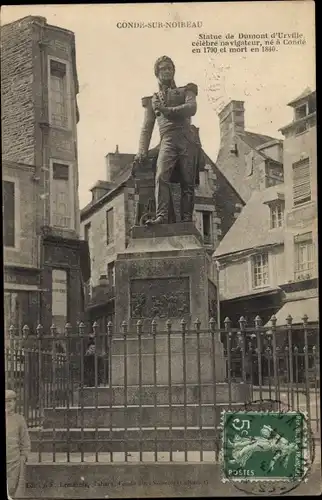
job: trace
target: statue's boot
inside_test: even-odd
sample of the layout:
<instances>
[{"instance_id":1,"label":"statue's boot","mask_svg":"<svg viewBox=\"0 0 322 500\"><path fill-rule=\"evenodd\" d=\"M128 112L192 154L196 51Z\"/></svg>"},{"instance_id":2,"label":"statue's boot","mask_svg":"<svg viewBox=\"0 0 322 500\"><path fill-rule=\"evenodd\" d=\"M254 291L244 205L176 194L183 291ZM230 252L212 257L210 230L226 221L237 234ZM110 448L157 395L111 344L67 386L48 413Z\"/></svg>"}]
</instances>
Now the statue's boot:
<instances>
[{"instance_id":1,"label":"statue's boot","mask_svg":"<svg viewBox=\"0 0 322 500\"><path fill-rule=\"evenodd\" d=\"M159 216L160 217L158 217L154 219L148 219L145 224L145 225L149 226L153 225L162 224L163 222L163 218Z\"/></svg>"}]
</instances>

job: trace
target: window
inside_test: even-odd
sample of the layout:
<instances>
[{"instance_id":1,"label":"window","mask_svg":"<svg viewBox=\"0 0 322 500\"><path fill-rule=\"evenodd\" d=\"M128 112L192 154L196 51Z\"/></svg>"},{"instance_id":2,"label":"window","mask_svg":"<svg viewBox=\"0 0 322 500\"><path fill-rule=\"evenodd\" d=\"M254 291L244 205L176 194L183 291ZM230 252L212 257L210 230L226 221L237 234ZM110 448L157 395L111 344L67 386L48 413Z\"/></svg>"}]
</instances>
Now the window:
<instances>
[{"instance_id":1,"label":"window","mask_svg":"<svg viewBox=\"0 0 322 500\"><path fill-rule=\"evenodd\" d=\"M294 206L300 205L306 202L311 200L311 189L310 168L310 164L308 158L293 164L293 198Z\"/></svg>"},{"instance_id":2,"label":"window","mask_svg":"<svg viewBox=\"0 0 322 500\"><path fill-rule=\"evenodd\" d=\"M304 104L299 106L295 108L295 120L298 120L303 118L307 116L307 105L306 103Z\"/></svg>"},{"instance_id":3,"label":"window","mask_svg":"<svg viewBox=\"0 0 322 500\"><path fill-rule=\"evenodd\" d=\"M67 77L66 64L54 60L50 60L50 99L51 121L52 125L64 128L68 128L68 105L67 82Z\"/></svg>"},{"instance_id":4,"label":"window","mask_svg":"<svg viewBox=\"0 0 322 500\"><path fill-rule=\"evenodd\" d=\"M68 308L67 276L67 272L62 269L52 269L52 315L53 323L57 328L57 332L63 332L67 322Z\"/></svg>"},{"instance_id":5,"label":"window","mask_svg":"<svg viewBox=\"0 0 322 500\"><path fill-rule=\"evenodd\" d=\"M4 198L3 203L3 227L4 247L15 247L16 242L15 239L15 183L8 181L3 181L3 194Z\"/></svg>"},{"instance_id":6,"label":"window","mask_svg":"<svg viewBox=\"0 0 322 500\"><path fill-rule=\"evenodd\" d=\"M108 281L110 286L115 286L115 267L114 262L110 262L112 263L108 263L107 269L108 275Z\"/></svg>"},{"instance_id":7,"label":"window","mask_svg":"<svg viewBox=\"0 0 322 500\"><path fill-rule=\"evenodd\" d=\"M271 229L275 228L282 227L284 223L284 203L280 202L271 205L270 209L271 213Z\"/></svg>"},{"instance_id":8,"label":"window","mask_svg":"<svg viewBox=\"0 0 322 500\"><path fill-rule=\"evenodd\" d=\"M299 135L307 131L309 127L308 123L305 121L306 122L302 123L296 127L295 132L296 135Z\"/></svg>"},{"instance_id":9,"label":"window","mask_svg":"<svg viewBox=\"0 0 322 500\"><path fill-rule=\"evenodd\" d=\"M114 214L113 209L111 209L106 212L106 239L107 245L113 242L114 240Z\"/></svg>"},{"instance_id":10,"label":"window","mask_svg":"<svg viewBox=\"0 0 322 500\"><path fill-rule=\"evenodd\" d=\"M312 113L316 112L316 97L315 92L313 95L309 96L308 103L308 114L312 114Z\"/></svg>"},{"instance_id":11,"label":"window","mask_svg":"<svg viewBox=\"0 0 322 500\"><path fill-rule=\"evenodd\" d=\"M309 279L311 276L311 271L313 270L314 262L314 250L312 238L312 233L307 233L300 235L296 236L294 240L295 248L295 280L305 279Z\"/></svg>"},{"instance_id":12,"label":"window","mask_svg":"<svg viewBox=\"0 0 322 500\"><path fill-rule=\"evenodd\" d=\"M69 165L58 163L53 163L52 168L52 188L51 192L52 198L52 226L67 229L73 229L74 222L73 213L73 195L71 187L72 187L72 178Z\"/></svg>"},{"instance_id":13,"label":"window","mask_svg":"<svg viewBox=\"0 0 322 500\"><path fill-rule=\"evenodd\" d=\"M207 211L203 212L202 211L202 215L203 235L203 239L205 244L211 244L212 240L211 242L211 212Z\"/></svg>"},{"instance_id":14,"label":"window","mask_svg":"<svg viewBox=\"0 0 322 500\"><path fill-rule=\"evenodd\" d=\"M252 263L253 285L254 288L262 287L267 286L269 281L268 270L268 253L263 253L265 254L260 254L253 256Z\"/></svg>"}]
</instances>

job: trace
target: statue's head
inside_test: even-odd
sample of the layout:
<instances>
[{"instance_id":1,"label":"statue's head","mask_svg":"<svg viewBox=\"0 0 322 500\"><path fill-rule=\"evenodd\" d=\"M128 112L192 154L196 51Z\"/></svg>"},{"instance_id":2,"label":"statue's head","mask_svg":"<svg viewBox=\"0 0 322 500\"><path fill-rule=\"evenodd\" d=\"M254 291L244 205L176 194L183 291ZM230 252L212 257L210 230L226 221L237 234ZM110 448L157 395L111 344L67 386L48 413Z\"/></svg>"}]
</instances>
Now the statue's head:
<instances>
[{"instance_id":1,"label":"statue's head","mask_svg":"<svg viewBox=\"0 0 322 500\"><path fill-rule=\"evenodd\" d=\"M158 79L161 84L169 84L173 82L174 78L175 70L175 66L172 60L167 56L160 56L155 63L154 68L155 75Z\"/></svg>"}]
</instances>

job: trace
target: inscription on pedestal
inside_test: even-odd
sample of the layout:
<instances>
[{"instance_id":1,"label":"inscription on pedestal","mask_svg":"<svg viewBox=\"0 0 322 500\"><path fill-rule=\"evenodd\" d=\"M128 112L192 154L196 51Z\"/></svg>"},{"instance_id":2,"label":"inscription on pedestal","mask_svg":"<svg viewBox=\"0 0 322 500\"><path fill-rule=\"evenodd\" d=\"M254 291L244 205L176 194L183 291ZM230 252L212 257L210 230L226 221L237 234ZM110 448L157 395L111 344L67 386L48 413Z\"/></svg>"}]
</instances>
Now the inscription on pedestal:
<instances>
[{"instance_id":1,"label":"inscription on pedestal","mask_svg":"<svg viewBox=\"0 0 322 500\"><path fill-rule=\"evenodd\" d=\"M189 277L183 278L167 278L145 279L135 279L130 281L131 318L158 318L183 317L183 315L190 313L190 302Z\"/></svg>"}]
</instances>

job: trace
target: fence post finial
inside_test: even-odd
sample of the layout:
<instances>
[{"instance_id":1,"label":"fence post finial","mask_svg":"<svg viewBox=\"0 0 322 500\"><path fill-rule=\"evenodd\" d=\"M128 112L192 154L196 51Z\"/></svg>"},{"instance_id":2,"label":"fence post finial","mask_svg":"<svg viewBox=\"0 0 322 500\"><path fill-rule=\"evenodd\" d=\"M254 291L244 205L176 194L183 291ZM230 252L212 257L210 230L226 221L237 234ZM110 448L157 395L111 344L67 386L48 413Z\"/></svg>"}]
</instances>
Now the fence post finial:
<instances>
[{"instance_id":1,"label":"fence post finial","mask_svg":"<svg viewBox=\"0 0 322 500\"><path fill-rule=\"evenodd\" d=\"M182 333L185 333L186 331L186 324L187 324L184 318L182 318L180 322L181 328Z\"/></svg>"},{"instance_id":2,"label":"fence post finial","mask_svg":"<svg viewBox=\"0 0 322 500\"><path fill-rule=\"evenodd\" d=\"M109 321L107 325L107 332L110 337L112 335L112 331L113 327L112 321Z\"/></svg>"},{"instance_id":3,"label":"fence post finial","mask_svg":"<svg viewBox=\"0 0 322 500\"><path fill-rule=\"evenodd\" d=\"M198 331L200 330L201 323L199 319L200 318L196 318L195 323L194 321L194 325L197 332Z\"/></svg>"},{"instance_id":4,"label":"fence post finial","mask_svg":"<svg viewBox=\"0 0 322 500\"><path fill-rule=\"evenodd\" d=\"M273 314L270 319L270 321L273 329L274 328L276 327L277 319L275 315Z\"/></svg>"},{"instance_id":5,"label":"fence post finial","mask_svg":"<svg viewBox=\"0 0 322 500\"><path fill-rule=\"evenodd\" d=\"M138 335L142 334L142 331L143 323L141 319L138 319L136 325L137 329L137 333Z\"/></svg>"},{"instance_id":6,"label":"fence post finial","mask_svg":"<svg viewBox=\"0 0 322 500\"><path fill-rule=\"evenodd\" d=\"M254 323L255 321L255 328L260 328L262 324L262 320L258 314L255 318Z\"/></svg>"},{"instance_id":7,"label":"fence post finial","mask_svg":"<svg viewBox=\"0 0 322 500\"><path fill-rule=\"evenodd\" d=\"M166 322L166 327L168 332L171 332L172 324L171 320L169 318Z\"/></svg>"},{"instance_id":8,"label":"fence post finial","mask_svg":"<svg viewBox=\"0 0 322 500\"><path fill-rule=\"evenodd\" d=\"M224 320L224 325L226 330L229 330L231 326L231 321L229 317L226 317Z\"/></svg>"},{"instance_id":9,"label":"fence post finial","mask_svg":"<svg viewBox=\"0 0 322 500\"><path fill-rule=\"evenodd\" d=\"M65 326L65 332L66 336L70 336L72 332L72 327L71 323L67 322Z\"/></svg>"},{"instance_id":10,"label":"fence post finial","mask_svg":"<svg viewBox=\"0 0 322 500\"><path fill-rule=\"evenodd\" d=\"M96 337L98 333L99 325L97 321L94 321L93 325L92 326L92 332L94 335Z\"/></svg>"},{"instance_id":11,"label":"fence post finial","mask_svg":"<svg viewBox=\"0 0 322 500\"><path fill-rule=\"evenodd\" d=\"M304 326L306 326L308 322L308 318L309 319L307 314L304 314L302 318L302 319Z\"/></svg>"},{"instance_id":12,"label":"fence post finial","mask_svg":"<svg viewBox=\"0 0 322 500\"><path fill-rule=\"evenodd\" d=\"M124 319L121 325L122 333L125 335L127 332L127 326L128 326L126 321Z\"/></svg>"},{"instance_id":13,"label":"fence post finial","mask_svg":"<svg viewBox=\"0 0 322 500\"><path fill-rule=\"evenodd\" d=\"M41 324L37 324L39 325L36 328L36 334L39 339L42 335L43 331L43 326Z\"/></svg>"},{"instance_id":14,"label":"fence post finial","mask_svg":"<svg viewBox=\"0 0 322 500\"><path fill-rule=\"evenodd\" d=\"M26 339L28 337L30 330L28 325L26 324L25 324L22 329L22 333L23 339Z\"/></svg>"},{"instance_id":15,"label":"fence post finial","mask_svg":"<svg viewBox=\"0 0 322 500\"><path fill-rule=\"evenodd\" d=\"M211 331L213 332L215 330L216 322L214 318L212 316L209 321L209 326Z\"/></svg>"},{"instance_id":16,"label":"fence post finial","mask_svg":"<svg viewBox=\"0 0 322 500\"><path fill-rule=\"evenodd\" d=\"M80 322L78 326L79 332L79 334L81 337L84 336L85 332L85 324L82 322Z\"/></svg>"},{"instance_id":17,"label":"fence post finial","mask_svg":"<svg viewBox=\"0 0 322 500\"><path fill-rule=\"evenodd\" d=\"M50 328L51 336L55 336L56 334L56 327L53 323Z\"/></svg>"},{"instance_id":18,"label":"fence post finial","mask_svg":"<svg viewBox=\"0 0 322 500\"><path fill-rule=\"evenodd\" d=\"M11 339L15 337L15 328L11 323L11 326L9 328L9 336Z\"/></svg>"},{"instance_id":19,"label":"fence post finial","mask_svg":"<svg viewBox=\"0 0 322 500\"><path fill-rule=\"evenodd\" d=\"M293 319L291 315L289 314L286 318L286 322L288 326L291 326L292 324Z\"/></svg>"},{"instance_id":20,"label":"fence post finial","mask_svg":"<svg viewBox=\"0 0 322 500\"><path fill-rule=\"evenodd\" d=\"M246 324L246 320L242 315L239 320L240 328L240 330L244 330Z\"/></svg>"},{"instance_id":21,"label":"fence post finial","mask_svg":"<svg viewBox=\"0 0 322 500\"><path fill-rule=\"evenodd\" d=\"M157 330L157 322L155 318L154 317L151 323L151 328L152 334L156 334Z\"/></svg>"}]
</instances>

